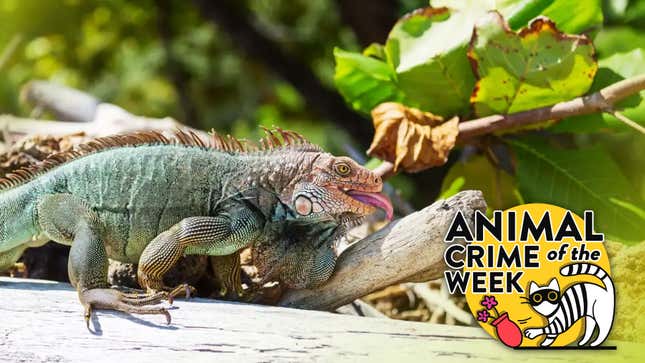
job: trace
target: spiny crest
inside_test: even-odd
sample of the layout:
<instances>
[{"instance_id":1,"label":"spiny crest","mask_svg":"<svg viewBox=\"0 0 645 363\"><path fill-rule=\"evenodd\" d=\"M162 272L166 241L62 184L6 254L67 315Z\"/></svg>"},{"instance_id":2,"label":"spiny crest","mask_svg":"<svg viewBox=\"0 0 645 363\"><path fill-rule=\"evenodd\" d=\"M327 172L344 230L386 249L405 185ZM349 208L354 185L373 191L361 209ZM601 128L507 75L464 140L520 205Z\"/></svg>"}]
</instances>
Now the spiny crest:
<instances>
[{"instance_id":1,"label":"spiny crest","mask_svg":"<svg viewBox=\"0 0 645 363\"><path fill-rule=\"evenodd\" d=\"M228 135L224 137L212 130L210 134L210 144L205 147L230 152L243 153L264 152L278 150L283 150L309 152L322 152L323 150L318 146L311 143L298 133L286 130L276 127L270 129L260 126L265 133L265 137L261 138L258 145L250 143L246 140L240 140Z\"/></svg>"},{"instance_id":2,"label":"spiny crest","mask_svg":"<svg viewBox=\"0 0 645 363\"><path fill-rule=\"evenodd\" d=\"M262 127L266 136L260 139L259 146L243 140L239 140L229 135L224 137L212 130L209 138L205 140L193 131L185 131L177 130L170 139L158 131L141 131L111 136L97 138L76 146L71 150L50 155L48 158L36 164L16 170L0 178L0 190L12 188L27 182L58 166L87 155L114 148L123 147L131 147L151 145L180 145L221 151L231 153L265 153L279 151L322 152L321 148L309 142L300 134L275 127L272 130ZM276 136L280 135L281 139Z\"/></svg>"}]
</instances>

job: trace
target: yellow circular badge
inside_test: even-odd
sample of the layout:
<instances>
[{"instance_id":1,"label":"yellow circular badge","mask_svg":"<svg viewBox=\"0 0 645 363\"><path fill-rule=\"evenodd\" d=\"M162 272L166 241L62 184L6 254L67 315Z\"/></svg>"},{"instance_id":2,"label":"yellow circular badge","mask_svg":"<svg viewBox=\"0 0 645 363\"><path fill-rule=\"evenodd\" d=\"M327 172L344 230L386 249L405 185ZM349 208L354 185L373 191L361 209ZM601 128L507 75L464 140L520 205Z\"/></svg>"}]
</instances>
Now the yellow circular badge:
<instances>
[{"instance_id":1,"label":"yellow circular badge","mask_svg":"<svg viewBox=\"0 0 645 363\"><path fill-rule=\"evenodd\" d=\"M503 211L496 211L491 219L480 215L472 232L473 240L462 253L464 266L460 276L449 278L449 274L457 271L447 272L446 278L449 285L453 287L460 278L469 282L462 284L471 311L483 329L510 347L542 347L576 345L597 346L605 340L613 322L615 299L614 287L610 277L610 268L602 234L593 230L593 212L585 212L584 219L563 208L546 204L526 204Z\"/></svg>"}]
</instances>

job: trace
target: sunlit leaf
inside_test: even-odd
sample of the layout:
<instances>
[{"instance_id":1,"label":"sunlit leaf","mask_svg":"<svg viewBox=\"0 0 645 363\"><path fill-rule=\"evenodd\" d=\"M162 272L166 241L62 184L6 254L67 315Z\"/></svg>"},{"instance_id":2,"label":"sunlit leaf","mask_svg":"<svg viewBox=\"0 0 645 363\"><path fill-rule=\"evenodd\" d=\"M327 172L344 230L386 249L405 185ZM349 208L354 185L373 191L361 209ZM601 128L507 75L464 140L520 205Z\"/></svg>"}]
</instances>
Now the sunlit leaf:
<instances>
[{"instance_id":1,"label":"sunlit leaf","mask_svg":"<svg viewBox=\"0 0 645 363\"><path fill-rule=\"evenodd\" d=\"M385 60L386 58L384 47L384 46L378 43L371 43L369 46L364 49L362 53L363 55L381 60Z\"/></svg>"},{"instance_id":2,"label":"sunlit leaf","mask_svg":"<svg viewBox=\"0 0 645 363\"><path fill-rule=\"evenodd\" d=\"M357 110L368 112L373 109L376 105L386 101L401 101L405 98L398 88L395 82L395 75L391 68L385 62L363 55L335 48L334 53L336 64L335 82L339 91L343 96Z\"/></svg>"},{"instance_id":3,"label":"sunlit leaf","mask_svg":"<svg viewBox=\"0 0 645 363\"><path fill-rule=\"evenodd\" d=\"M642 211L645 202L638 199L634 190L613 160L608 155L606 151L597 147L572 150L558 149L537 140L524 139L509 141L517 156L517 175L521 193L527 202L551 203L570 209L579 214L587 210L595 210L597 230L604 233L614 239L627 242L640 241L645 237L645 215Z\"/></svg>"},{"instance_id":4,"label":"sunlit leaf","mask_svg":"<svg viewBox=\"0 0 645 363\"><path fill-rule=\"evenodd\" d=\"M539 18L533 21L530 26L517 33L510 30L499 13L493 12L476 27L469 54L478 81L471 98L476 114L482 116L499 113L506 114L549 105L584 94L591 86L597 67L594 57L594 49L587 37L581 36L565 35L558 30L553 22L545 18Z\"/></svg>"},{"instance_id":5,"label":"sunlit leaf","mask_svg":"<svg viewBox=\"0 0 645 363\"><path fill-rule=\"evenodd\" d=\"M616 54L599 61L599 69L590 91L595 92L611 84L630 77L645 74L645 49L635 49L630 52ZM630 128L610 114L604 113L594 113L594 114L572 117L564 120L548 130L559 132L587 132L613 128L619 129L630 130ZM635 94L616 104L615 108L622 111L625 116L640 124L645 124L645 91L641 91L639 94Z\"/></svg>"},{"instance_id":6,"label":"sunlit leaf","mask_svg":"<svg viewBox=\"0 0 645 363\"><path fill-rule=\"evenodd\" d=\"M514 177L506 172L497 168L484 156L479 155L471 158L465 161L460 161L454 164L442 182L441 197L446 198L451 196L462 190L466 190L470 189L481 190L486 197L486 201L489 209L506 209L522 203L522 199L518 197L517 188L517 183Z\"/></svg>"},{"instance_id":7,"label":"sunlit leaf","mask_svg":"<svg viewBox=\"0 0 645 363\"><path fill-rule=\"evenodd\" d=\"M593 43L601 63L602 63L603 58L619 53L624 53L629 52L635 49L641 48L645 49L645 37L643 32L629 27L622 26L618 27L605 27L595 36Z\"/></svg>"},{"instance_id":8,"label":"sunlit leaf","mask_svg":"<svg viewBox=\"0 0 645 363\"><path fill-rule=\"evenodd\" d=\"M601 26L603 21L602 4L602 0L559 0L553 2L549 7L544 10L541 14L553 20L557 25L560 30L567 33L576 34L588 31L594 28Z\"/></svg>"},{"instance_id":9,"label":"sunlit leaf","mask_svg":"<svg viewBox=\"0 0 645 363\"><path fill-rule=\"evenodd\" d=\"M511 9L509 13L505 15L508 20L509 25L512 30L517 30L525 26L534 18L541 13L555 2L554 0L523 0Z\"/></svg>"},{"instance_id":10,"label":"sunlit leaf","mask_svg":"<svg viewBox=\"0 0 645 363\"><path fill-rule=\"evenodd\" d=\"M519 27L526 25L528 21L543 13L549 13L555 23L562 22L565 30L594 28L603 19L598 0L581 0L575 7L585 6L585 10L572 13L563 12L562 8L572 2L565 0L506 0L502 1L482 0L433 0L430 7L418 9L404 16L393 26L383 49L377 45L371 45L364 51L364 55L380 59L384 56L390 68L391 83L399 90L395 93L389 88L374 87L364 88L362 82L338 82L342 77L336 74L336 83L340 91L349 103L356 109L363 112L369 112L368 106L373 106L374 102L363 102L367 99L377 98L383 101L402 101L407 106L418 108L446 117L469 114L471 110L469 100L475 81L466 54L475 23L493 9L510 18L514 26ZM361 100L351 97L355 92ZM401 96L385 98L387 94ZM356 62L353 66L360 67L361 62ZM349 89L353 84L358 90ZM353 72L345 77L355 76ZM372 73L367 68L365 73ZM369 95L370 91L376 95Z\"/></svg>"},{"instance_id":11,"label":"sunlit leaf","mask_svg":"<svg viewBox=\"0 0 645 363\"><path fill-rule=\"evenodd\" d=\"M464 113L469 110L468 99L475 81L465 55L467 43L472 33L472 26L477 18L486 12L480 5L467 10L454 10L446 8L426 8L420 9L400 19L390 32L385 48L389 63L396 71L399 85L404 91L408 99L417 107L444 116Z\"/></svg>"}]
</instances>

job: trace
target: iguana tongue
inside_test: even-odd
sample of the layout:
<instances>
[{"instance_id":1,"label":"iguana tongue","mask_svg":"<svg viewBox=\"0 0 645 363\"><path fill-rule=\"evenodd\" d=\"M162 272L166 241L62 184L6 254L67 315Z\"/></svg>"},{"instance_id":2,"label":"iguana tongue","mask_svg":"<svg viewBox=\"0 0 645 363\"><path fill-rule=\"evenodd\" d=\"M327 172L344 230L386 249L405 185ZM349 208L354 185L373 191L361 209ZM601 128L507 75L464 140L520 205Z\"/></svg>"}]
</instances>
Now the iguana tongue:
<instances>
[{"instance_id":1,"label":"iguana tongue","mask_svg":"<svg viewBox=\"0 0 645 363\"><path fill-rule=\"evenodd\" d=\"M384 195L380 193L370 192L366 192L351 190L346 193L353 198L361 202L381 209L385 211L388 220L391 220L393 217L393 207L391 203L388 198Z\"/></svg>"}]
</instances>

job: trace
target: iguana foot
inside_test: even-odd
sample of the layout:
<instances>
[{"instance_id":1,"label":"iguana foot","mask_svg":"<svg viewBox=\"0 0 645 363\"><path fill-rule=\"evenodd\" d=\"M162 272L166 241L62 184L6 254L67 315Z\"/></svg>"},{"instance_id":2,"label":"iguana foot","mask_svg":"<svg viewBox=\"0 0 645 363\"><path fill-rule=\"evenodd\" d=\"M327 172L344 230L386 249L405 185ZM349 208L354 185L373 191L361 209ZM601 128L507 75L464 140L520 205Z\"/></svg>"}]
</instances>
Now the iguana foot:
<instances>
[{"instance_id":1,"label":"iguana foot","mask_svg":"<svg viewBox=\"0 0 645 363\"><path fill-rule=\"evenodd\" d=\"M171 305L175 297L185 297L188 299L195 295L197 290L193 286L186 284L181 284L173 288L163 285L158 288L154 288L150 287L146 290L120 286L113 286L112 288L122 293L125 297L138 299L151 298L154 296L158 296L162 300L167 300Z\"/></svg>"},{"instance_id":2,"label":"iguana foot","mask_svg":"<svg viewBox=\"0 0 645 363\"><path fill-rule=\"evenodd\" d=\"M196 288L190 285L184 283L179 285L174 288L171 288L168 292L168 294L170 298L171 299L175 297L182 296L190 300L191 296L195 295L197 291Z\"/></svg>"},{"instance_id":3,"label":"iguana foot","mask_svg":"<svg viewBox=\"0 0 645 363\"><path fill-rule=\"evenodd\" d=\"M188 299L195 295L197 290L193 286L186 284L181 284L173 288L165 285L158 289L148 287L147 294L165 294L165 298L171 305L173 302L175 297L184 297Z\"/></svg>"},{"instance_id":4,"label":"iguana foot","mask_svg":"<svg viewBox=\"0 0 645 363\"><path fill-rule=\"evenodd\" d=\"M164 288L160 290L152 289L145 290L127 287L119 286L112 286L112 289L118 291L126 298L133 300L140 305L144 305L155 304L163 300L167 300L172 305L173 298L181 294L181 290L173 295L171 293L173 289L171 288ZM150 300L154 300L157 302L146 303L143 301L148 301Z\"/></svg>"},{"instance_id":5,"label":"iguana foot","mask_svg":"<svg viewBox=\"0 0 645 363\"><path fill-rule=\"evenodd\" d=\"M216 299L221 298L229 300L240 301L245 301L245 299L249 298L249 294L250 290L245 290L240 284L239 286L231 289L225 286L220 287L219 291L214 295Z\"/></svg>"},{"instance_id":6,"label":"iguana foot","mask_svg":"<svg viewBox=\"0 0 645 363\"><path fill-rule=\"evenodd\" d=\"M165 307L155 305L167 297L168 294L164 292L150 293L125 293L109 288L96 288L83 291L79 293L80 300L85 309L85 320L88 330L92 311L94 309L102 309L113 310L136 314L161 314L165 315L167 324L171 324L171 318L170 314Z\"/></svg>"}]
</instances>

